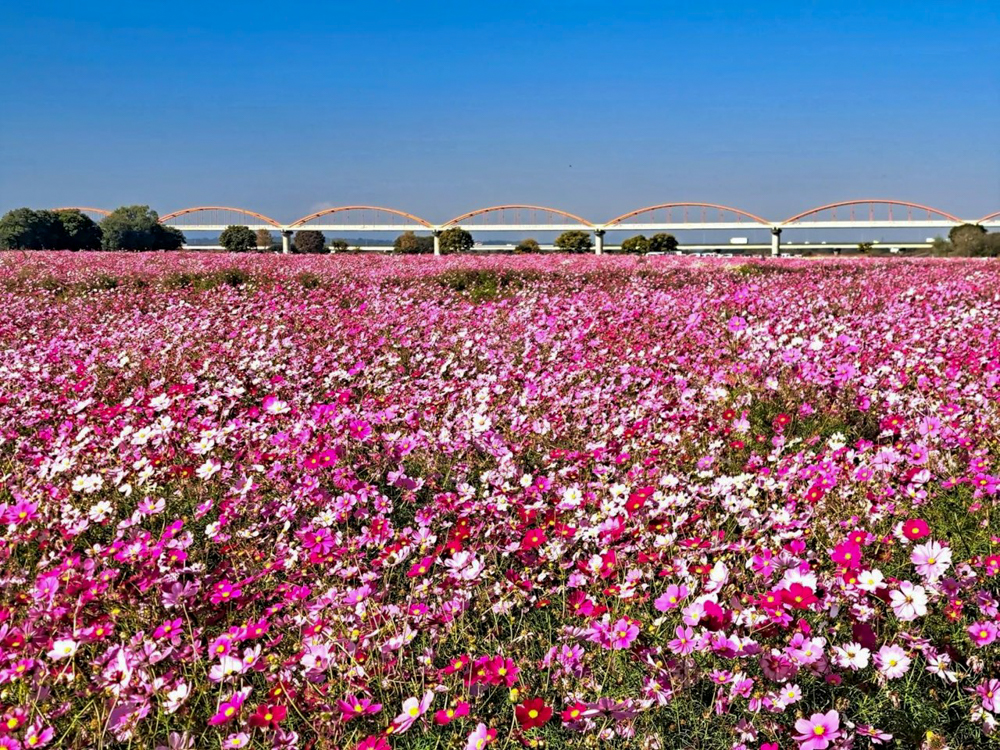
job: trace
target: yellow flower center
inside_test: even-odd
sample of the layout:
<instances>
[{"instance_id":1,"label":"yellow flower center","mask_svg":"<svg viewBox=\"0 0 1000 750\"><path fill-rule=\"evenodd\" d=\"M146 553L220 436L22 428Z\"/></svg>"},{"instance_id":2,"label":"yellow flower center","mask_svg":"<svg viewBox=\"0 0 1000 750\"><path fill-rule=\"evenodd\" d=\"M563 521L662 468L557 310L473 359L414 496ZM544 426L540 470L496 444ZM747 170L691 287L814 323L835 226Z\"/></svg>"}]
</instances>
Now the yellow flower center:
<instances>
[{"instance_id":1,"label":"yellow flower center","mask_svg":"<svg viewBox=\"0 0 1000 750\"><path fill-rule=\"evenodd\" d=\"M825 732L825 727L821 726L816 726L813 731L816 736L822 736Z\"/></svg>"}]
</instances>

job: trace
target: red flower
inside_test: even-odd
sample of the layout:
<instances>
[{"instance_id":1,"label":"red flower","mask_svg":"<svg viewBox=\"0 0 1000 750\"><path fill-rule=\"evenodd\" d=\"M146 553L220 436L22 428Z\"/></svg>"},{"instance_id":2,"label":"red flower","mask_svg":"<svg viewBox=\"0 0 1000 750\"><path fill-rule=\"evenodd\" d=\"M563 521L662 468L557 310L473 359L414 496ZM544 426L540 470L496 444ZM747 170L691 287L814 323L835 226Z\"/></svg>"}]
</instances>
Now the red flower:
<instances>
[{"instance_id":1,"label":"red flower","mask_svg":"<svg viewBox=\"0 0 1000 750\"><path fill-rule=\"evenodd\" d=\"M928 524L923 519L908 519L903 526L903 533L906 538L912 541L920 539L928 535L930 531Z\"/></svg>"},{"instance_id":2,"label":"red flower","mask_svg":"<svg viewBox=\"0 0 1000 750\"><path fill-rule=\"evenodd\" d=\"M279 723L285 719L287 714L287 710L284 706L278 705L260 705L255 712L249 719L250 726L261 728L270 726L271 728L276 729Z\"/></svg>"},{"instance_id":3,"label":"red flower","mask_svg":"<svg viewBox=\"0 0 1000 750\"><path fill-rule=\"evenodd\" d=\"M795 609L805 609L817 601L817 598L811 589L797 582L791 584L788 589L782 592L782 600Z\"/></svg>"},{"instance_id":4,"label":"red flower","mask_svg":"<svg viewBox=\"0 0 1000 750\"><path fill-rule=\"evenodd\" d=\"M567 708L561 713L561 720L566 723L572 723L581 720L583 713L586 709L586 705L578 701Z\"/></svg>"},{"instance_id":5,"label":"red flower","mask_svg":"<svg viewBox=\"0 0 1000 750\"><path fill-rule=\"evenodd\" d=\"M552 715L552 709L544 704L544 700L540 698L532 698L526 700L515 708L515 716L522 729L528 729L541 726L548 722Z\"/></svg>"},{"instance_id":6,"label":"red flower","mask_svg":"<svg viewBox=\"0 0 1000 750\"><path fill-rule=\"evenodd\" d=\"M523 551L531 550L543 545L546 541L545 533L542 529L535 528L527 530L519 548Z\"/></svg>"}]
</instances>

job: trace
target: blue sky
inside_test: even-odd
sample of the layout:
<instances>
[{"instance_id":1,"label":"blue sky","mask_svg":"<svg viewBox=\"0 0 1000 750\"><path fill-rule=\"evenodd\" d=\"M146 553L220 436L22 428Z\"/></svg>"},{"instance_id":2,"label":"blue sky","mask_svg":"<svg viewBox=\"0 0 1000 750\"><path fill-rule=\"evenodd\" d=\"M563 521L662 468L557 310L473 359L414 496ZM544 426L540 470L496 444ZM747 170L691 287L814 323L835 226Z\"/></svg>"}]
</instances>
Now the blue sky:
<instances>
[{"instance_id":1,"label":"blue sky","mask_svg":"<svg viewBox=\"0 0 1000 750\"><path fill-rule=\"evenodd\" d=\"M671 2L414 2L410 3L28 2L5 2L0 32L0 211L16 206L149 204L163 213L195 204L243 206L288 221L321 207L357 203L385 204L440 222L473 208L511 202L556 206L598 222L637 207L674 200L709 201L732 205L777 220L819 204L846 198L887 197L914 200L972 218L1000 209L1000 8L995 2L718 2L708 5Z\"/></svg>"}]
</instances>

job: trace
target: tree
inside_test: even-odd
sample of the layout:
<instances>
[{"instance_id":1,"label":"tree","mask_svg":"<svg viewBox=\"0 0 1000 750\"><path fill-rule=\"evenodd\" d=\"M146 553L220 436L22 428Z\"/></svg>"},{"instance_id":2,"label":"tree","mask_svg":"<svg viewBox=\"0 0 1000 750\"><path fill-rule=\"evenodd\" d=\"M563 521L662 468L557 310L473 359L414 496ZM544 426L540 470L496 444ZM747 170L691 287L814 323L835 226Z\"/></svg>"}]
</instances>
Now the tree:
<instances>
[{"instance_id":1,"label":"tree","mask_svg":"<svg viewBox=\"0 0 1000 750\"><path fill-rule=\"evenodd\" d=\"M222 231L219 238L219 242L227 252L235 253L250 252L254 250L257 246L257 238L253 231L246 226L242 225L231 225Z\"/></svg>"},{"instance_id":2,"label":"tree","mask_svg":"<svg viewBox=\"0 0 1000 750\"><path fill-rule=\"evenodd\" d=\"M7 249L35 249L34 236L37 230L38 220L37 213L28 207L9 210L0 220L0 247Z\"/></svg>"},{"instance_id":3,"label":"tree","mask_svg":"<svg viewBox=\"0 0 1000 750\"><path fill-rule=\"evenodd\" d=\"M61 233L63 242L61 246L66 249L76 251L101 249L102 233L100 228L90 217L78 210L72 209L55 212L62 229Z\"/></svg>"},{"instance_id":4,"label":"tree","mask_svg":"<svg viewBox=\"0 0 1000 750\"><path fill-rule=\"evenodd\" d=\"M36 211L29 208L19 208L8 212L0 220L0 247L15 249L61 249L78 250L99 248L101 239L100 229L91 219L77 210L56 211L42 210Z\"/></svg>"},{"instance_id":5,"label":"tree","mask_svg":"<svg viewBox=\"0 0 1000 750\"><path fill-rule=\"evenodd\" d=\"M586 253L592 251L593 245L590 233L582 230L572 230L561 233L556 239L554 244L559 251L569 253Z\"/></svg>"},{"instance_id":6,"label":"tree","mask_svg":"<svg viewBox=\"0 0 1000 750\"><path fill-rule=\"evenodd\" d=\"M177 228L161 226L157 212L144 205L120 206L101 221L102 246L105 250L124 251L172 250L180 249L184 242L184 235Z\"/></svg>"},{"instance_id":7,"label":"tree","mask_svg":"<svg viewBox=\"0 0 1000 750\"><path fill-rule=\"evenodd\" d=\"M857 249L859 253L865 253L873 251L875 245L871 242L862 242L857 244Z\"/></svg>"},{"instance_id":8,"label":"tree","mask_svg":"<svg viewBox=\"0 0 1000 750\"><path fill-rule=\"evenodd\" d=\"M533 238L526 238L516 245L514 249L514 254L533 254L541 252L540 244Z\"/></svg>"},{"instance_id":9,"label":"tree","mask_svg":"<svg viewBox=\"0 0 1000 750\"><path fill-rule=\"evenodd\" d=\"M345 252L349 249L349 244L346 240L340 239L334 239L330 244L331 252L337 253L338 252Z\"/></svg>"},{"instance_id":10,"label":"tree","mask_svg":"<svg viewBox=\"0 0 1000 750\"><path fill-rule=\"evenodd\" d=\"M949 232L949 239L956 253L967 255L975 254L975 251L982 242L984 236L987 232L986 228L976 224L966 223L953 227Z\"/></svg>"},{"instance_id":11,"label":"tree","mask_svg":"<svg viewBox=\"0 0 1000 750\"><path fill-rule=\"evenodd\" d=\"M644 255L650 251L650 241L645 236L640 234L626 239L621 244L621 251L628 254L635 254Z\"/></svg>"},{"instance_id":12,"label":"tree","mask_svg":"<svg viewBox=\"0 0 1000 750\"><path fill-rule=\"evenodd\" d=\"M433 237L425 236L417 236L411 231L407 230L395 239L393 245L394 251L398 253L409 254L424 254L433 252Z\"/></svg>"},{"instance_id":13,"label":"tree","mask_svg":"<svg viewBox=\"0 0 1000 750\"><path fill-rule=\"evenodd\" d=\"M266 229L262 228L257 230L255 237L256 246L258 251L265 252L271 251L275 243L272 233Z\"/></svg>"},{"instance_id":14,"label":"tree","mask_svg":"<svg viewBox=\"0 0 1000 750\"><path fill-rule=\"evenodd\" d=\"M295 252L305 254L320 254L324 252L326 243L324 235L320 231L312 230L301 230L295 233L294 240Z\"/></svg>"},{"instance_id":15,"label":"tree","mask_svg":"<svg viewBox=\"0 0 1000 750\"><path fill-rule=\"evenodd\" d=\"M442 254L451 254L467 252L472 249L475 244L471 233L459 227L452 227L441 232L439 239Z\"/></svg>"},{"instance_id":16,"label":"tree","mask_svg":"<svg viewBox=\"0 0 1000 750\"><path fill-rule=\"evenodd\" d=\"M649 238L649 252L671 253L677 250L679 243L673 235L665 233L658 233Z\"/></svg>"}]
</instances>

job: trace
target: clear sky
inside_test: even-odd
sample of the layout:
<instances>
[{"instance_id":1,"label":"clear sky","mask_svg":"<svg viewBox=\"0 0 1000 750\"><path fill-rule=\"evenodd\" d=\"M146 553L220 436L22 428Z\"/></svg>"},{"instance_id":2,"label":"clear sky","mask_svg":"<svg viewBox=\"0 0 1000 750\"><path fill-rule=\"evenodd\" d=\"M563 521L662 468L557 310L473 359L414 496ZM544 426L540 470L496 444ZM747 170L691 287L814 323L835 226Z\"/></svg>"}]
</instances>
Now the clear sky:
<instances>
[{"instance_id":1,"label":"clear sky","mask_svg":"<svg viewBox=\"0 0 1000 750\"><path fill-rule=\"evenodd\" d=\"M731 205L777 220L821 203L850 198L889 197L922 202L972 219L1000 208L1000 2L992 1L713 2L377 2L58 2L5 0L0 18L0 211L17 206L150 204L162 213L193 205L218 204L251 208L287 222L321 207L357 203L391 206L440 222L473 208L510 202L550 205L600 221L641 206L675 200L708 201Z\"/></svg>"}]
</instances>

